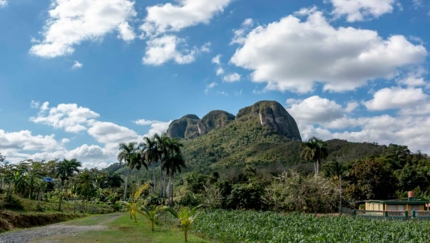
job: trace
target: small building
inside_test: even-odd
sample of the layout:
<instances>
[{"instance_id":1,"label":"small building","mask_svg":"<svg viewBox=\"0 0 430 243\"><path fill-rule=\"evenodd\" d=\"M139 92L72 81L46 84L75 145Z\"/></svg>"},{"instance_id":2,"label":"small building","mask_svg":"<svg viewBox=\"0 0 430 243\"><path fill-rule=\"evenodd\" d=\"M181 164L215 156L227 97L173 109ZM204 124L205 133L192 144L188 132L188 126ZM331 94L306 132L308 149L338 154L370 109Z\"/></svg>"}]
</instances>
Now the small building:
<instances>
[{"instance_id":1,"label":"small building","mask_svg":"<svg viewBox=\"0 0 430 243\"><path fill-rule=\"evenodd\" d=\"M429 202L425 200L416 199L413 192L408 192L408 198L406 199L381 200L365 200L365 210L368 211L408 211L408 215L412 215L413 210L417 211L419 210L421 211L426 210L426 206Z\"/></svg>"}]
</instances>

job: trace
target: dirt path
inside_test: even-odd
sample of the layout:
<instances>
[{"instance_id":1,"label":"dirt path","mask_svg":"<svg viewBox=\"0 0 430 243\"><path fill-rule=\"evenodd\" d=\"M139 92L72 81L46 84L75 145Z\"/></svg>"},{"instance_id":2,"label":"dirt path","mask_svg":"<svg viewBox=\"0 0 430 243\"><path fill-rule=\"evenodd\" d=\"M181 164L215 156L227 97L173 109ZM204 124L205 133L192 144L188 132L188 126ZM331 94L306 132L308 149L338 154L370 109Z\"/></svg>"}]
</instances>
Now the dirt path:
<instances>
[{"instance_id":1,"label":"dirt path","mask_svg":"<svg viewBox=\"0 0 430 243\"><path fill-rule=\"evenodd\" d=\"M111 222L117 218L123 215L123 213L115 213L117 214L112 214L96 216L92 217L98 224L85 226L72 225L67 222L34 228L26 229L0 234L0 243L25 243L32 242L39 238L50 236L61 235L69 235L73 236L78 233L86 231L97 230L103 230L108 228L107 224Z\"/></svg>"}]
</instances>

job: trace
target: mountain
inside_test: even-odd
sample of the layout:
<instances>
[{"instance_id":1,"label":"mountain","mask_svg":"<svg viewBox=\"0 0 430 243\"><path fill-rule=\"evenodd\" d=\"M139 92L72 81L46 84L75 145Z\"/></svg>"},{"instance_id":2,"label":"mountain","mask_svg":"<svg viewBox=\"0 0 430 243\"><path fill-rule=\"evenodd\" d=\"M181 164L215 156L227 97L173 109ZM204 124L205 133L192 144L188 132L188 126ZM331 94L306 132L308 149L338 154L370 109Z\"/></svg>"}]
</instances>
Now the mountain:
<instances>
[{"instance_id":1,"label":"mountain","mask_svg":"<svg viewBox=\"0 0 430 243\"><path fill-rule=\"evenodd\" d=\"M210 112L201 119L195 115L186 115L179 119L173 121L170 125L167 131L167 135L171 137L190 139L207 134L214 129L219 129L234 123L239 124L247 124L248 121L259 122L264 129L271 130L292 140L296 140L301 141L301 137L296 123L294 119L285 109L282 105L275 101L260 101L251 106L241 109L237 115L237 117L225 111L217 110Z\"/></svg>"},{"instance_id":2,"label":"mountain","mask_svg":"<svg viewBox=\"0 0 430 243\"><path fill-rule=\"evenodd\" d=\"M243 168L247 164L251 164L260 170L269 172L280 171L293 167L308 166L307 170L312 173L313 167L300 158L300 152L301 136L294 118L288 113L282 105L274 101L260 101L251 106L241 109L236 116L224 111L219 110L211 111L201 119L195 115L186 115L170 124L167 132L167 136L180 138L184 145L182 152L187 165L187 171L194 170L200 172L209 172L215 170L221 172L233 167ZM370 143L353 143L345 140L333 139L327 141L329 154L327 161L336 159L341 162L355 160L370 156L380 156L386 152L387 146ZM125 167L115 164L106 169L110 171L125 173Z\"/></svg>"}]
</instances>

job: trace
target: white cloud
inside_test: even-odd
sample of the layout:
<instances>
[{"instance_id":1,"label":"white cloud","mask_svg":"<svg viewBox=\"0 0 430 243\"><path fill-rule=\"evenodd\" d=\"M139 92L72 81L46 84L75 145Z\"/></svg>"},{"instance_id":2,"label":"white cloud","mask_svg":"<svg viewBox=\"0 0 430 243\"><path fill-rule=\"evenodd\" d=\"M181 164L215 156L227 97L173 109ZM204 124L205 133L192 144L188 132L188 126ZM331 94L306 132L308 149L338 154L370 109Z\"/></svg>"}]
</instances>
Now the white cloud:
<instances>
[{"instance_id":1,"label":"white cloud","mask_svg":"<svg viewBox=\"0 0 430 243\"><path fill-rule=\"evenodd\" d=\"M201 52L208 52L206 53L210 52L211 43L209 42L205 43L200 49Z\"/></svg>"},{"instance_id":2,"label":"white cloud","mask_svg":"<svg viewBox=\"0 0 430 243\"><path fill-rule=\"evenodd\" d=\"M204 91L206 95L208 94L209 90L213 89L216 85L217 87L217 83L215 82L213 82L208 85L206 87L205 91Z\"/></svg>"},{"instance_id":3,"label":"white cloud","mask_svg":"<svg viewBox=\"0 0 430 243\"><path fill-rule=\"evenodd\" d=\"M225 71L224 70L222 67L218 67L216 70L216 75L219 76L223 75Z\"/></svg>"},{"instance_id":4,"label":"white cloud","mask_svg":"<svg viewBox=\"0 0 430 243\"><path fill-rule=\"evenodd\" d=\"M426 71L424 68L421 67L417 69L417 70L409 72L406 76L402 77L398 80L398 83L401 84L413 87L414 86L423 86L427 84L423 77L427 72Z\"/></svg>"},{"instance_id":5,"label":"white cloud","mask_svg":"<svg viewBox=\"0 0 430 243\"><path fill-rule=\"evenodd\" d=\"M40 107L40 103L37 101L32 100L30 104L30 107L33 109L38 109Z\"/></svg>"},{"instance_id":6,"label":"white cloud","mask_svg":"<svg viewBox=\"0 0 430 243\"><path fill-rule=\"evenodd\" d=\"M145 35L146 36L152 36L161 34L169 31L172 32L177 32L188 27L197 25L201 23L208 24L215 14L222 12L229 4L233 0L180 0L176 6L171 3L167 3L163 5L159 5L147 7L146 9L148 13L141 28Z\"/></svg>"},{"instance_id":7,"label":"white cloud","mask_svg":"<svg viewBox=\"0 0 430 243\"><path fill-rule=\"evenodd\" d=\"M420 104L429 97L425 94L421 88L417 89L413 88L402 89L397 87L393 88L385 88L380 90L375 93L373 99L364 103L368 110L382 110L402 108L414 106Z\"/></svg>"},{"instance_id":8,"label":"white cloud","mask_svg":"<svg viewBox=\"0 0 430 243\"><path fill-rule=\"evenodd\" d=\"M66 138L63 138L61 141L62 144L65 144L70 142L70 139Z\"/></svg>"},{"instance_id":9,"label":"white cloud","mask_svg":"<svg viewBox=\"0 0 430 243\"><path fill-rule=\"evenodd\" d=\"M80 44L84 41L95 41L100 40L107 34L115 30L119 31L121 38L125 40L130 40L131 36L130 28L127 27L127 22L136 16L134 8L134 1L130 0L53 0L49 12L49 19L47 20L42 32L43 39L31 47L30 53L41 57L52 58L59 56L70 55L75 51L74 47Z\"/></svg>"},{"instance_id":10,"label":"white cloud","mask_svg":"<svg viewBox=\"0 0 430 243\"><path fill-rule=\"evenodd\" d=\"M117 145L118 143L125 142L138 141L138 134L135 132L125 127L109 122L101 122L97 121L88 129L88 133L95 138L98 142L106 144L113 143Z\"/></svg>"},{"instance_id":11,"label":"white cloud","mask_svg":"<svg viewBox=\"0 0 430 243\"><path fill-rule=\"evenodd\" d=\"M233 74L228 74L223 77L223 80L226 82L235 82L240 81L241 77L241 75L237 73L231 73Z\"/></svg>"},{"instance_id":12,"label":"white cloud","mask_svg":"<svg viewBox=\"0 0 430 243\"><path fill-rule=\"evenodd\" d=\"M252 19L250 18L247 19L246 18L242 24L240 29L235 29L233 30L234 36L231 42L230 41L230 45L235 44L243 44L246 40L246 38L245 37L249 29L253 27L254 25L254 23Z\"/></svg>"},{"instance_id":13,"label":"white cloud","mask_svg":"<svg viewBox=\"0 0 430 243\"><path fill-rule=\"evenodd\" d=\"M135 39L136 37L136 36L133 29L129 24L128 22L123 22L119 24L118 29L119 34L118 37L119 38L125 41L131 41Z\"/></svg>"},{"instance_id":14,"label":"white cloud","mask_svg":"<svg viewBox=\"0 0 430 243\"><path fill-rule=\"evenodd\" d=\"M212 59L212 63L219 65L221 65L221 61L220 60L222 56L223 55L219 54Z\"/></svg>"},{"instance_id":15,"label":"white cloud","mask_svg":"<svg viewBox=\"0 0 430 243\"><path fill-rule=\"evenodd\" d=\"M348 102L348 103L344 110L346 111L344 112L350 113L356 109L359 105L359 103L355 101L351 101L353 102Z\"/></svg>"},{"instance_id":16,"label":"white cloud","mask_svg":"<svg viewBox=\"0 0 430 243\"><path fill-rule=\"evenodd\" d=\"M323 90L340 91L351 90L364 85L370 80L381 78L393 78L397 73L398 69L402 67L421 64L427 56L427 50L421 45L414 45L401 35L394 35L385 40L379 36L377 32L370 30L340 27L336 28L330 25L321 12L315 11L307 17L306 21L302 21L295 16L291 15L265 26L259 26L251 31L246 37L241 47L237 49L230 61L237 66L252 70L251 80L258 83L267 83L266 90L290 91L304 93L312 91L316 81L324 84Z\"/></svg>"},{"instance_id":17,"label":"white cloud","mask_svg":"<svg viewBox=\"0 0 430 243\"><path fill-rule=\"evenodd\" d=\"M154 120L139 119L139 120L134 121L135 124L144 126L149 125L155 124L156 123L160 123L160 121Z\"/></svg>"},{"instance_id":18,"label":"white cloud","mask_svg":"<svg viewBox=\"0 0 430 243\"><path fill-rule=\"evenodd\" d=\"M61 145L54 139L55 135L44 136L40 135L33 136L31 131L25 130L17 132L10 132L10 133L0 129L0 150L23 150L27 151L40 150L47 151L56 149L61 148Z\"/></svg>"},{"instance_id":19,"label":"white cloud","mask_svg":"<svg viewBox=\"0 0 430 243\"><path fill-rule=\"evenodd\" d=\"M68 132L76 133L82 131L87 130L87 127L93 123L95 118L99 118L99 114L96 113L87 108L80 107L76 104L59 104L57 107L49 108L49 103L45 101L40 109L39 114L35 117L31 117L30 120L31 122L45 124L53 127L56 129L63 129Z\"/></svg>"},{"instance_id":20,"label":"white cloud","mask_svg":"<svg viewBox=\"0 0 430 243\"><path fill-rule=\"evenodd\" d=\"M287 108L288 111L297 121L302 122L311 123L309 122L317 123L321 123L331 121L338 118L342 117L342 106L333 101L317 96L312 96L298 103L294 100L293 104L291 99L286 102L292 104L291 107Z\"/></svg>"},{"instance_id":21,"label":"white cloud","mask_svg":"<svg viewBox=\"0 0 430 243\"><path fill-rule=\"evenodd\" d=\"M171 121L165 122L156 122L151 124L151 128L145 136L151 137L152 136L156 134L156 133L159 134L165 133L168 129L169 125L171 124L172 120Z\"/></svg>"},{"instance_id":22,"label":"white cloud","mask_svg":"<svg viewBox=\"0 0 430 243\"><path fill-rule=\"evenodd\" d=\"M5 0L0 0L0 8L5 7L6 6L8 2Z\"/></svg>"},{"instance_id":23,"label":"white cloud","mask_svg":"<svg viewBox=\"0 0 430 243\"><path fill-rule=\"evenodd\" d=\"M158 38L151 39L147 41L147 45L145 55L142 60L144 64L153 65L160 65L165 63L169 61L173 61L179 64L187 64L193 62L198 51L194 47L190 50L185 48L185 47L180 51L177 50L179 46L183 45L186 41L173 35L167 35L162 37Z\"/></svg>"},{"instance_id":24,"label":"white cloud","mask_svg":"<svg viewBox=\"0 0 430 243\"><path fill-rule=\"evenodd\" d=\"M75 61L74 66L73 64L72 69L78 69L83 67L83 64L77 61Z\"/></svg>"},{"instance_id":25,"label":"white cloud","mask_svg":"<svg viewBox=\"0 0 430 243\"><path fill-rule=\"evenodd\" d=\"M362 21L374 18L378 18L382 15L392 12L397 1L395 0L330 0L334 7L332 14L336 17L340 17L346 15L348 22Z\"/></svg>"}]
</instances>

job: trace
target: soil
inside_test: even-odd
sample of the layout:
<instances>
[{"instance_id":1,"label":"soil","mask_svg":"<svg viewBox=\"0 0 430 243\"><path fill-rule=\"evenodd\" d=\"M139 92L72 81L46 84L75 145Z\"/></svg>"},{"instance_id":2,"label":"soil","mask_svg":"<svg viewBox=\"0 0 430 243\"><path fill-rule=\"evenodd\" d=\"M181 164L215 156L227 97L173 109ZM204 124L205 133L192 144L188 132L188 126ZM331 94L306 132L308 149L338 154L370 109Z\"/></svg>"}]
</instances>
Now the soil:
<instances>
[{"instance_id":1,"label":"soil","mask_svg":"<svg viewBox=\"0 0 430 243\"><path fill-rule=\"evenodd\" d=\"M124 214L114 214L96 216L101 218L97 225L83 226L72 225L64 223L60 223L51 225L28 229L23 229L11 232L0 234L0 243L24 243L33 242L40 238L45 237L59 235L68 235L73 236L81 232L96 230L104 230L108 228L107 224L111 222ZM52 242L45 242L48 243L54 243Z\"/></svg>"}]
</instances>

